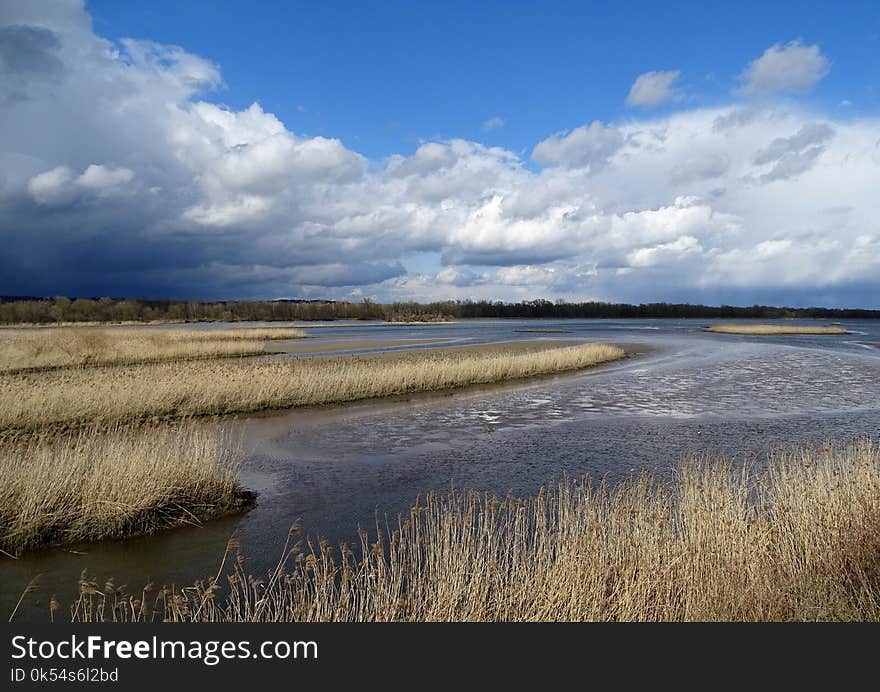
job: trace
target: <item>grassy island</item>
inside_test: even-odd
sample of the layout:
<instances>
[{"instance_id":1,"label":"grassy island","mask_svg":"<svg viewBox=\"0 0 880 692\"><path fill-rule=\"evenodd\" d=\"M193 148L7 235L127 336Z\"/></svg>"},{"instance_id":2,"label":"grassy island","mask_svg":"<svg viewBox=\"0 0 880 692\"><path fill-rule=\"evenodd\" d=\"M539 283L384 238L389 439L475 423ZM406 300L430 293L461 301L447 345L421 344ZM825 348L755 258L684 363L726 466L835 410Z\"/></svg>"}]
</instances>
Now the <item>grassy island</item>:
<instances>
[{"instance_id":1,"label":"grassy island","mask_svg":"<svg viewBox=\"0 0 880 692\"><path fill-rule=\"evenodd\" d=\"M13 329L0 331L0 372L32 371L78 367L113 365L128 365L157 362L258 355L265 352L264 345L267 341L305 338L306 333L300 329L270 327L266 328L195 329L156 327L77 327Z\"/></svg>"},{"instance_id":2,"label":"grassy island","mask_svg":"<svg viewBox=\"0 0 880 692\"><path fill-rule=\"evenodd\" d=\"M835 325L830 326L814 325L787 325L765 324L734 324L718 324L708 327L704 330L715 333L749 335L840 335L849 333L845 328Z\"/></svg>"},{"instance_id":3,"label":"grassy island","mask_svg":"<svg viewBox=\"0 0 880 692\"><path fill-rule=\"evenodd\" d=\"M62 429L94 424L111 425L122 422L255 412L264 410L330 404L418 392L442 390L576 370L625 357L623 349L602 343L562 347L535 343L472 348L454 348L387 353L375 355L271 360L236 359L206 360L91 369L65 369L43 372L0 375L0 429L28 433L46 429Z\"/></svg>"},{"instance_id":4,"label":"grassy island","mask_svg":"<svg viewBox=\"0 0 880 692\"><path fill-rule=\"evenodd\" d=\"M176 526L197 524L206 519L240 511L253 502L253 495L239 487L237 479L240 450L236 443L221 432L185 422L176 426L119 427L108 430L85 429L76 433L55 437L33 436L0 441L0 550L12 555L43 546L129 537Z\"/></svg>"}]
</instances>

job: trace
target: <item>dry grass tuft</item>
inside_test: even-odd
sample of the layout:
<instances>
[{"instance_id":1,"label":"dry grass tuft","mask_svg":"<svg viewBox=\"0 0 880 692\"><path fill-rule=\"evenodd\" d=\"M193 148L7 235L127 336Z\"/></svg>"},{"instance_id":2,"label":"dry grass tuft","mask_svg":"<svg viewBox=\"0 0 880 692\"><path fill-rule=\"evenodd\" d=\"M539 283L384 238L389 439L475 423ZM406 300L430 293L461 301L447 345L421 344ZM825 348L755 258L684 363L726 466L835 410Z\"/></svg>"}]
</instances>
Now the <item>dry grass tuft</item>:
<instances>
[{"instance_id":1,"label":"dry grass tuft","mask_svg":"<svg viewBox=\"0 0 880 692\"><path fill-rule=\"evenodd\" d=\"M799 334L810 335L832 335L849 334L847 330L840 326L798 325L752 324L717 324L706 328L704 331L727 334L758 335L795 335Z\"/></svg>"},{"instance_id":2,"label":"dry grass tuft","mask_svg":"<svg viewBox=\"0 0 880 692\"><path fill-rule=\"evenodd\" d=\"M297 530L292 530L278 567L262 580L245 575L241 559L235 559L225 580L215 578L184 589L161 589L147 608L145 595L107 597L84 580L81 597L71 610L74 620L263 621L534 621L873 620L880 618L880 448L867 438L836 450L829 447L776 452L766 470L734 466L722 457L685 462L673 483L660 483L647 474L615 487L563 481L526 500L456 493L443 497L430 495L400 521L390 540L371 539L362 531L359 557L343 545L338 552L325 543L291 546ZM219 574L223 573L233 545L224 557Z\"/></svg>"},{"instance_id":3,"label":"dry grass tuft","mask_svg":"<svg viewBox=\"0 0 880 692\"><path fill-rule=\"evenodd\" d=\"M307 334L299 329L261 328L205 329L131 328L119 327L103 328L81 327L65 327L0 331L0 372L8 372L102 365L118 365L194 359L257 355L264 352L264 342L268 340L304 338Z\"/></svg>"},{"instance_id":4,"label":"dry grass tuft","mask_svg":"<svg viewBox=\"0 0 880 692\"><path fill-rule=\"evenodd\" d=\"M65 370L0 376L0 429L25 431L93 424L109 425L122 421L252 412L266 409L328 404L423 391L439 390L580 369L625 357L623 349L599 343L563 348L550 348L529 352L448 350L420 351L373 356L281 360L254 362L246 360L189 362L87 370Z\"/></svg>"},{"instance_id":5,"label":"dry grass tuft","mask_svg":"<svg viewBox=\"0 0 880 692\"><path fill-rule=\"evenodd\" d=\"M0 440L0 549L13 554L45 545L89 541L148 533L172 526L198 523L204 519L238 510L253 498L239 488L236 478L240 455L239 445L225 434L186 422L174 427L116 428L108 431L86 430L57 438L35 436L24 439Z\"/></svg>"}]
</instances>

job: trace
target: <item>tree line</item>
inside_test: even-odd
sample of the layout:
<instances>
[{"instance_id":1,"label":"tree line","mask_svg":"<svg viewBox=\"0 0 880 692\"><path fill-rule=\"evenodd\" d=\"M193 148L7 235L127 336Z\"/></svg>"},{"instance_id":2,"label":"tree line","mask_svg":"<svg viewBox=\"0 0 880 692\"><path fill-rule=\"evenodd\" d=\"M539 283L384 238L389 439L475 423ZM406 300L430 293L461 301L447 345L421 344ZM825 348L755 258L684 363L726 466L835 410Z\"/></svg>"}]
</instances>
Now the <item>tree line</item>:
<instances>
[{"instance_id":1,"label":"tree line","mask_svg":"<svg viewBox=\"0 0 880 692\"><path fill-rule=\"evenodd\" d=\"M55 297L51 298L0 298L0 324L28 323L45 324L68 322L141 322L164 321L198 322L217 321L330 321L342 319L399 321L438 321L472 318L670 318L769 319L788 318L869 319L880 318L880 310L823 308L819 307L801 308L765 306L713 306L665 303L632 304L597 302L571 302L536 300L511 303L499 301L447 301L427 303L401 302L382 304L367 299L357 302L320 300L228 301L181 301L169 300Z\"/></svg>"}]
</instances>

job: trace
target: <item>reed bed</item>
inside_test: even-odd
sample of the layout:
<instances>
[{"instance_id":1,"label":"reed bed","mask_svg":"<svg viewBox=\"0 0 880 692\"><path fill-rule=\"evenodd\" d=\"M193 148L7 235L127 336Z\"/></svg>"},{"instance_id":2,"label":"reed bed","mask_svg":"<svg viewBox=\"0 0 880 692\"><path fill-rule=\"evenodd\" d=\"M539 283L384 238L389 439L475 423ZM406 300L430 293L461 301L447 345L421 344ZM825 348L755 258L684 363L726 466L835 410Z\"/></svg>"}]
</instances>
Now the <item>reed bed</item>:
<instances>
[{"instance_id":1,"label":"reed bed","mask_svg":"<svg viewBox=\"0 0 880 692\"><path fill-rule=\"evenodd\" d=\"M168 588L129 595L84 577L70 615L77 621L452 621L705 621L880 620L880 448L866 438L837 449L830 446L774 452L768 466L737 465L722 457L686 460L671 481L659 482L646 473L614 487L585 480L558 482L529 499L500 498L474 493L430 494L400 520L388 540L361 533L358 555L344 545L337 550L325 543L295 543L297 530L292 530L276 568L262 579L246 575L236 541L230 541L216 576L186 588Z\"/></svg>"},{"instance_id":2,"label":"reed bed","mask_svg":"<svg viewBox=\"0 0 880 692\"><path fill-rule=\"evenodd\" d=\"M840 335L849 333L846 329L840 326L800 325L749 324L717 324L706 328L704 331L727 334L758 335Z\"/></svg>"},{"instance_id":3,"label":"reed bed","mask_svg":"<svg viewBox=\"0 0 880 692\"><path fill-rule=\"evenodd\" d=\"M185 329L112 327L108 328L78 327L0 331L0 373L104 365L118 365L196 359L257 355L264 352L264 343L269 340L303 338L307 334L300 329L278 328Z\"/></svg>"},{"instance_id":4,"label":"reed bed","mask_svg":"<svg viewBox=\"0 0 880 692\"><path fill-rule=\"evenodd\" d=\"M36 436L0 441L0 550L13 554L46 545L72 543L143 534L178 525L199 523L204 519L240 510L254 498L238 486L237 473L241 454L240 445L226 434L187 421L175 426L118 427L111 430L89 429L59 437Z\"/></svg>"},{"instance_id":5,"label":"reed bed","mask_svg":"<svg viewBox=\"0 0 880 692\"><path fill-rule=\"evenodd\" d=\"M28 432L42 429L94 425L110 425L123 421L253 412L266 409L329 404L415 392L439 390L574 370L625 357L623 349L605 344L587 344L578 346L517 352L515 348L487 350L443 349L357 357L287 359L270 361L225 360L159 364L88 370L65 370L0 376L0 429Z\"/></svg>"}]
</instances>

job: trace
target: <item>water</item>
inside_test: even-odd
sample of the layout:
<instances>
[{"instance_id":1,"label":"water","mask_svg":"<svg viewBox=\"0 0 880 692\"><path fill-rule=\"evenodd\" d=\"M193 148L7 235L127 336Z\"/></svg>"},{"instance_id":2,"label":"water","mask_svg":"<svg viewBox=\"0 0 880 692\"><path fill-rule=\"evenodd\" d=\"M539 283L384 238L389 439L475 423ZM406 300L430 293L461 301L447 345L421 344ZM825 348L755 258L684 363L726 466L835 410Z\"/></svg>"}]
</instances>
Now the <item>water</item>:
<instances>
[{"instance_id":1,"label":"water","mask_svg":"<svg viewBox=\"0 0 880 692\"><path fill-rule=\"evenodd\" d=\"M561 320L515 321L482 320L440 325L378 326L360 324L316 330L321 343L445 338L452 345L470 345L527 339L598 340L620 344L637 353L632 358L591 371L516 383L256 417L239 424L248 455L242 476L244 484L260 493L257 507L245 515L143 538L44 551L0 563L0 607L9 613L26 582L41 572L40 590L29 597L19 618L46 620L48 599L54 592L64 604L75 596L77 578L82 570L137 591L146 582L185 584L216 573L228 537L237 535L255 573L264 572L278 556L290 526L298 520L307 535L354 543L358 525L373 530L408 509L417 496L431 489L474 488L499 493L530 494L552 479L585 474L617 480L646 467L664 476L686 453L712 450L739 455L797 442L880 434L880 323L847 320L845 326L855 333L844 336L747 337L704 333L707 320ZM517 329L560 329L566 333L524 333ZM436 345L415 345L394 348L428 348Z\"/></svg>"}]
</instances>

